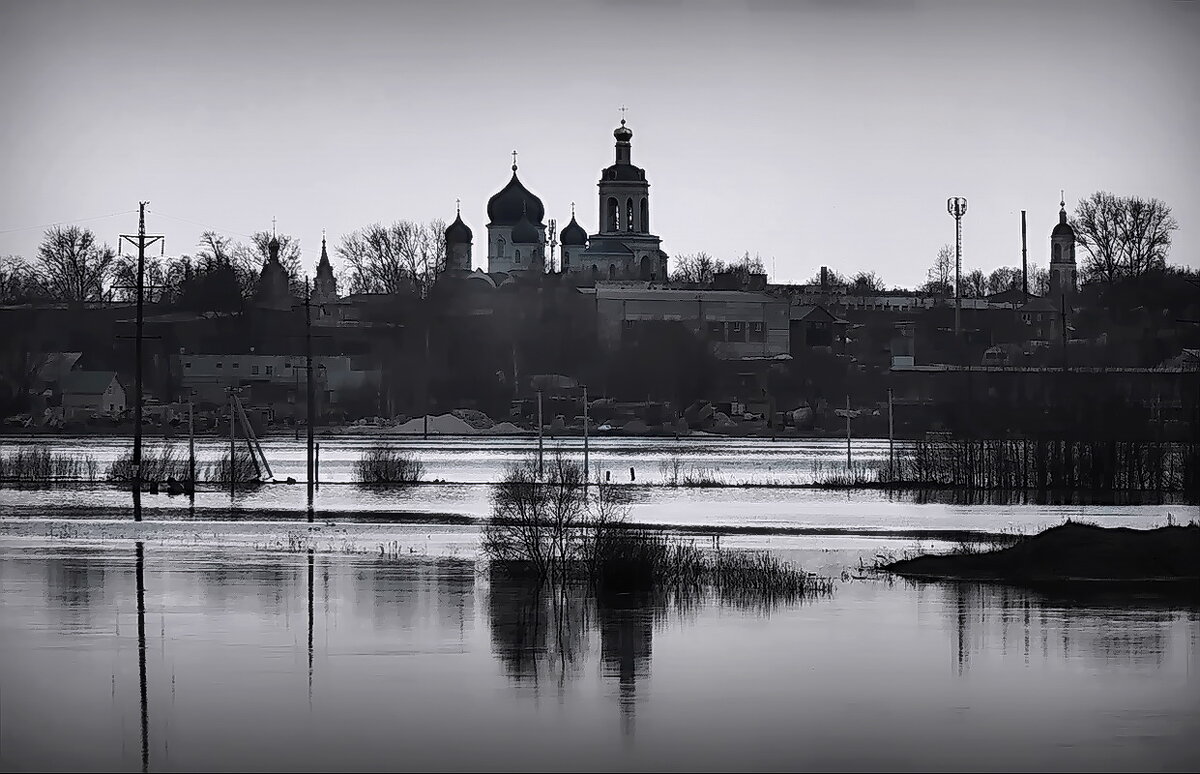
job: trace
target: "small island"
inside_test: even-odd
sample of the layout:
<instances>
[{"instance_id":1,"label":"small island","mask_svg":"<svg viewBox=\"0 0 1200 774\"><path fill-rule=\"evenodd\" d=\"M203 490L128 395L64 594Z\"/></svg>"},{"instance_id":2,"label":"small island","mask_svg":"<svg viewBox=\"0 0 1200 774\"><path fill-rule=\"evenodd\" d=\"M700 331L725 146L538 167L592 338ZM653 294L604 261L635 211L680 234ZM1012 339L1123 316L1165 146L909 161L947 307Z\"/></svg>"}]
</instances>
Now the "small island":
<instances>
[{"instance_id":1,"label":"small island","mask_svg":"<svg viewBox=\"0 0 1200 774\"><path fill-rule=\"evenodd\" d=\"M1002 549L983 552L963 551L939 555L924 555L887 564L883 570L912 579L985 581L1025 585L1103 583L1109 585L1171 584L1173 590L1200 591L1200 526L1195 521L1186 526L1169 526L1153 529L1109 528L1069 521Z\"/></svg>"}]
</instances>

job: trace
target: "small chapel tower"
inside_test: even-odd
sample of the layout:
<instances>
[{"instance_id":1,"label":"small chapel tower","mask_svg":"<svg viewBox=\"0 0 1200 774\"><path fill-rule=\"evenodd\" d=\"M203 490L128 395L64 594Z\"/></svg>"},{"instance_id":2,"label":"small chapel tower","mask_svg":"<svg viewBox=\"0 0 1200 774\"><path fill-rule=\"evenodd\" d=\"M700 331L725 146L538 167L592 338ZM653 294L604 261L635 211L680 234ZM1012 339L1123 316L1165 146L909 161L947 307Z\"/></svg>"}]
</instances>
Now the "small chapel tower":
<instances>
[{"instance_id":1,"label":"small chapel tower","mask_svg":"<svg viewBox=\"0 0 1200 774\"><path fill-rule=\"evenodd\" d=\"M446 271L472 272L472 263L473 233L461 218L461 202L457 206L456 219L446 228L445 235Z\"/></svg>"},{"instance_id":2,"label":"small chapel tower","mask_svg":"<svg viewBox=\"0 0 1200 774\"><path fill-rule=\"evenodd\" d=\"M1076 293L1077 270L1075 256L1075 234L1067 219L1064 196L1060 201L1059 222L1052 231L1050 242L1049 280L1050 286L1050 299L1055 305L1065 298L1068 306Z\"/></svg>"},{"instance_id":3,"label":"small chapel tower","mask_svg":"<svg viewBox=\"0 0 1200 774\"><path fill-rule=\"evenodd\" d=\"M338 301L337 283L327 252L325 235L323 230L321 254L316 269L312 297L312 304L329 304Z\"/></svg>"}]
</instances>

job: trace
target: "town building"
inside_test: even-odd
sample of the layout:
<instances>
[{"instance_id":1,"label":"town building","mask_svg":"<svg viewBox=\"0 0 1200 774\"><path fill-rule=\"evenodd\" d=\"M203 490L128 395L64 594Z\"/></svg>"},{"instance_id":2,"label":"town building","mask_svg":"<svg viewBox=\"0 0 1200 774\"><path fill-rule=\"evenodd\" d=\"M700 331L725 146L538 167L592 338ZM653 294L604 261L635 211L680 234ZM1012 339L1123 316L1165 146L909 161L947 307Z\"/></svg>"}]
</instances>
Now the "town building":
<instances>
[{"instance_id":1,"label":"town building","mask_svg":"<svg viewBox=\"0 0 1200 774\"><path fill-rule=\"evenodd\" d=\"M93 415L105 415L116 416L122 414L126 409L126 392L115 371L68 371L59 381L59 389L64 418L69 419L85 419Z\"/></svg>"}]
</instances>

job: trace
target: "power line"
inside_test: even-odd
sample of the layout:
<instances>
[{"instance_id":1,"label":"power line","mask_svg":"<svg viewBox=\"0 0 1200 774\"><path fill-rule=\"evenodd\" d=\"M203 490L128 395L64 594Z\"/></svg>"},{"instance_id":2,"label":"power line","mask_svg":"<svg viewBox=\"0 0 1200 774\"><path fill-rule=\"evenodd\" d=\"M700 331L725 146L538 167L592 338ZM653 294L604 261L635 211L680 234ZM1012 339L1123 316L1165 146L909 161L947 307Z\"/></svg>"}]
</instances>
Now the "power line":
<instances>
[{"instance_id":1,"label":"power line","mask_svg":"<svg viewBox=\"0 0 1200 774\"><path fill-rule=\"evenodd\" d=\"M62 220L40 225L0 230L0 234L5 234L23 231L49 228L53 226L72 224L120 216L138 212L138 210L129 210L111 214L71 220Z\"/></svg>"},{"instance_id":2,"label":"power line","mask_svg":"<svg viewBox=\"0 0 1200 774\"><path fill-rule=\"evenodd\" d=\"M229 234L246 238L252 239L253 235L244 234L239 232L227 229L223 229L215 226L161 212L156 210L153 214L197 226L224 234Z\"/></svg>"}]
</instances>

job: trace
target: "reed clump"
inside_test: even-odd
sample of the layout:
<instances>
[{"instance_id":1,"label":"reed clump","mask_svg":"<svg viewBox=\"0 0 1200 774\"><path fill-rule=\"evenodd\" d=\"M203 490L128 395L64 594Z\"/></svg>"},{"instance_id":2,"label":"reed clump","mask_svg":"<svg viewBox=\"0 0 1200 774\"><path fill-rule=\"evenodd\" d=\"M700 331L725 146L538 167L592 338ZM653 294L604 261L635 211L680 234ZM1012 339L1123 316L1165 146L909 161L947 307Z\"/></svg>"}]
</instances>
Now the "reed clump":
<instances>
[{"instance_id":1,"label":"reed clump","mask_svg":"<svg viewBox=\"0 0 1200 774\"><path fill-rule=\"evenodd\" d=\"M579 465L558 455L541 474L535 461L512 467L493 491L493 515L484 529L483 550L496 567L508 573L557 583L582 580L599 593L619 592L664 593L693 597L714 589L721 597L779 601L832 591L832 580L817 578L767 553L720 550L706 551L689 542L657 530L641 529L629 523L627 507L615 497L614 487L600 482L589 488Z\"/></svg>"},{"instance_id":2,"label":"reed clump","mask_svg":"<svg viewBox=\"0 0 1200 774\"><path fill-rule=\"evenodd\" d=\"M228 484L232 481L237 484L252 484L260 482L260 473L254 460L249 451L243 448L237 448L233 455L233 465L230 461L230 455L227 451L217 459L206 464L203 469L201 477L206 481L214 483Z\"/></svg>"},{"instance_id":3,"label":"reed clump","mask_svg":"<svg viewBox=\"0 0 1200 774\"><path fill-rule=\"evenodd\" d=\"M358 483L366 485L409 485L419 483L424 475L424 465L416 455L383 445L379 445L363 450L355 464L355 476Z\"/></svg>"},{"instance_id":4,"label":"reed clump","mask_svg":"<svg viewBox=\"0 0 1200 774\"><path fill-rule=\"evenodd\" d=\"M181 455L175 446L167 445L159 447L149 447L143 450L141 461L141 480L146 481L162 482L172 479L182 481L189 478L189 468L187 458ZM106 480L113 482L125 482L133 480L133 455L131 449L110 463L106 472Z\"/></svg>"},{"instance_id":5,"label":"reed clump","mask_svg":"<svg viewBox=\"0 0 1200 774\"><path fill-rule=\"evenodd\" d=\"M90 483L96 480L99 466L93 455L61 454L50 451L48 447L42 445L20 446L9 453L0 452L0 484L11 484L23 486L49 486L59 483Z\"/></svg>"}]
</instances>

